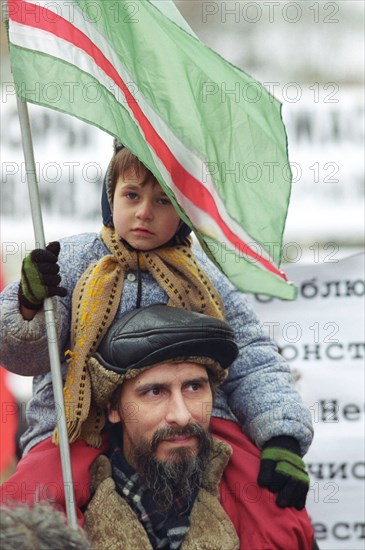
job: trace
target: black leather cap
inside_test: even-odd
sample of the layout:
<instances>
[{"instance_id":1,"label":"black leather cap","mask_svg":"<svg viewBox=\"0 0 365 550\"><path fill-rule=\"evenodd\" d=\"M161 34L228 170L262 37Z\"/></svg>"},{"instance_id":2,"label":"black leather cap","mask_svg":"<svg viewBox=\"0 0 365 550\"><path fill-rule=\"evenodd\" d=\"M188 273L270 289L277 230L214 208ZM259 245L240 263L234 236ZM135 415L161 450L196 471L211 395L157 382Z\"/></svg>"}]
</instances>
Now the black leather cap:
<instances>
[{"instance_id":1,"label":"black leather cap","mask_svg":"<svg viewBox=\"0 0 365 550\"><path fill-rule=\"evenodd\" d=\"M97 351L94 356L103 367L123 375L127 370L145 367L161 362L186 357L207 357L218 363L224 369L228 368L238 355L238 350L231 327L226 322L213 317L194 312L167 306L163 304L157 304L130 311L114 322L101 342Z\"/></svg>"}]
</instances>

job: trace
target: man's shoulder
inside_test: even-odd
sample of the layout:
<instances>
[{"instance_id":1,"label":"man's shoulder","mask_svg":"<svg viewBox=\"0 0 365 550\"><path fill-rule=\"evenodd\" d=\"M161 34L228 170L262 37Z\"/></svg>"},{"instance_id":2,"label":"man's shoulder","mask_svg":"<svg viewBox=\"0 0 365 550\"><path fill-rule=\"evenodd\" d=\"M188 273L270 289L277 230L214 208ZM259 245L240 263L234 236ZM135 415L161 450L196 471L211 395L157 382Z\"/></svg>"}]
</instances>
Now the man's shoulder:
<instances>
[{"instance_id":1,"label":"man's shoulder","mask_svg":"<svg viewBox=\"0 0 365 550\"><path fill-rule=\"evenodd\" d=\"M92 497L85 512L85 529L91 542L100 550L123 548L129 550L136 548L140 550L152 550L147 534L127 501L118 494L112 475L112 470L109 458L101 454L93 463L91 469L91 481Z\"/></svg>"},{"instance_id":2,"label":"man's shoulder","mask_svg":"<svg viewBox=\"0 0 365 550\"><path fill-rule=\"evenodd\" d=\"M232 453L232 449L229 444L212 435L212 445L210 451L206 468L203 475L202 483L202 487L214 495L218 494L219 483Z\"/></svg>"},{"instance_id":3,"label":"man's shoulder","mask_svg":"<svg viewBox=\"0 0 365 550\"><path fill-rule=\"evenodd\" d=\"M90 470L91 478L91 491L95 492L98 486L104 481L109 478L112 478L112 471L111 464L109 458L105 455L99 455L93 463Z\"/></svg>"}]
</instances>

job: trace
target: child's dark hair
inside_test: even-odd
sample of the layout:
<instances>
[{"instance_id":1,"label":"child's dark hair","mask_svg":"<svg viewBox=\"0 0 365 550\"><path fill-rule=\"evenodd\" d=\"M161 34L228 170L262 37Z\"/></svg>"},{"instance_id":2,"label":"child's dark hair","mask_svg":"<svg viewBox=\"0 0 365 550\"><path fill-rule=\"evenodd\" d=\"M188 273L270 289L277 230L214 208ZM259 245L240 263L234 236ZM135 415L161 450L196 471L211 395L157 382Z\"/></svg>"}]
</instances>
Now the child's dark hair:
<instances>
[{"instance_id":1,"label":"child's dark hair","mask_svg":"<svg viewBox=\"0 0 365 550\"><path fill-rule=\"evenodd\" d=\"M153 175L137 157L130 152L127 148L123 147L116 154L112 162L111 169L111 185L110 187L111 197L113 197L116 185L119 177L124 177L130 170L138 178L144 177L146 175L150 175L155 179Z\"/></svg>"}]
</instances>

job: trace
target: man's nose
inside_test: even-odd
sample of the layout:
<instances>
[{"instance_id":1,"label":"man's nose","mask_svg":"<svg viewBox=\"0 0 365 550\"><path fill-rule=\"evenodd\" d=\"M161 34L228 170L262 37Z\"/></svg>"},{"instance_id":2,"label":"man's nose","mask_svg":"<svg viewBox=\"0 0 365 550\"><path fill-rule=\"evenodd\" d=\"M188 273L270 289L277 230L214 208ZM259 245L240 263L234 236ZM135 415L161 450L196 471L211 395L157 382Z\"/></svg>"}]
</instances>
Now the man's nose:
<instances>
[{"instance_id":1,"label":"man's nose","mask_svg":"<svg viewBox=\"0 0 365 550\"><path fill-rule=\"evenodd\" d=\"M145 220L149 220L153 219L153 206L150 201L146 200L139 205L139 206L137 210L136 215L139 219Z\"/></svg>"},{"instance_id":2,"label":"man's nose","mask_svg":"<svg viewBox=\"0 0 365 550\"><path fill-rule=\"evenodd\" d=\"M180 393L175 395L171 395L168 405L168 409L166 415L166 421L170 424L174 424L180 426L185 426L192 420L192 416L189 410L186 405L185 401L182 394Z\"/></svg>"}]
</instances>

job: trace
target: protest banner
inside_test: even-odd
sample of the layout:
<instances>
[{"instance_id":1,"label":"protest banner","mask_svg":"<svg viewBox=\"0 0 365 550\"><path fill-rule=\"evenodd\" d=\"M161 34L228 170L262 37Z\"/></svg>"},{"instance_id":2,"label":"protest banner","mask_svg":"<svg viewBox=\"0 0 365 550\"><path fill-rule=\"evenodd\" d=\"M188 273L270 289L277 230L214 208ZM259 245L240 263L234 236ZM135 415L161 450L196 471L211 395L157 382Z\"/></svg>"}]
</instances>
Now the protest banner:
<instances>
[{"instance_id":1,"label":"protest banner","mask_svg":"<svg viewBox=\"0 0 365 550\"><path fill-rule=\"evenodd\" d=\"M364 450L364 287L364 252L340 260L328 255L328 261L310 265L292 265L287 267L286 271L299 288L297 301L289 303L263 296L257 296L250 298L263 323L264 329L275 339L283 356L291 366L298 390L312 413L315 433L313 442L305 458L311 479L311 485L307 500L307 506L315 531L315 535L321 550L363 550L365 541L364 498L365 461Z\"/></svg>"}]
</instances>

